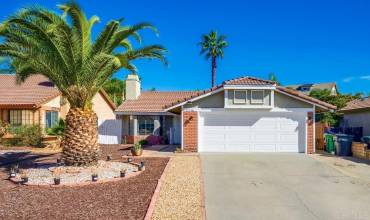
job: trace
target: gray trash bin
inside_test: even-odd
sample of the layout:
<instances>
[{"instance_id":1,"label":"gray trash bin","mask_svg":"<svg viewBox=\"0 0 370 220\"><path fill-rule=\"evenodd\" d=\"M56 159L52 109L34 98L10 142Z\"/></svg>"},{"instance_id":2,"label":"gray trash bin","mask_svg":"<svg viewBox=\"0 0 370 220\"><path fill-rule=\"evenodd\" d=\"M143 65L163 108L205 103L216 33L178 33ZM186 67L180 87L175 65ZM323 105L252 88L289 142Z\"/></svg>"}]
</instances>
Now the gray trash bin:
<instances>
[{"instance_id":1,"label":"gray trash bin","mask_svg":"<svg viewBox=\"0 0 370 220\"><path fill-rule=\"evenodd\" d=\"M337 138L336 153L338 156L352 156L352 143L353 137L352 135L340 134L336 134Z\"/></svg>"}]
</instances>

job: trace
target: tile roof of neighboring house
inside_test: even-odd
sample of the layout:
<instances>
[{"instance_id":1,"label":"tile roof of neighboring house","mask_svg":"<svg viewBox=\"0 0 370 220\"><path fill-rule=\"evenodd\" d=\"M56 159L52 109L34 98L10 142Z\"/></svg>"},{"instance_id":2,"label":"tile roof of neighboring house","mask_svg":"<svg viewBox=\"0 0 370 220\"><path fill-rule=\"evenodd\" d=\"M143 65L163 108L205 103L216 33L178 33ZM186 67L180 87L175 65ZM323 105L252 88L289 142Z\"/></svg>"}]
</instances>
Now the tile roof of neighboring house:
<instances>
[{"instance_id":1,"label":"tile roof of neighboring house","mask_svg":"<svg viewBox=\"0 0 370 220\"><path fill-rule=\"evenodd\" d=\"M26 79L26 81L20 84L16 84L16 78L14 74L0 74L0 107L13 108L36 108L53 98L57 97L60 93L58 89L54 87L52 83L45 77L41 75L33 75Z\"/></svg>"},{"instance_id":2,"label":"tile roof of neighboring house","mask_svg":"<svg viewBox=\"0 0 370 220\"><path fill-rule=\"evenodd\" d=\"M18 84L16 82L16 76L13 74L0 74L0 107L7 108L38 108L43 104L60 95L61 95L60 91L56 88L50 80L44 76L40 74L36 75L32 75L26 79L24 83ZM112 102L107 93L103 90L101 90L100 93L109 105L113 110L116 108L115 104Z\"/></svg>"},{"instance_id":3,"label":"tile roof of neighboring house","mask_svg":"<svg viewBox=\"0 0 370 220\"><path fill-rule=\"evenodd\" d=\"M127 100L122 103L115 111L122 112L148 112L146 113L155 112L162 112L165 106L170 104L179 100L183 100L188 97L196 94L199 92L183 91L166 92L152 91L143 91L137 100Z\"/></svg>"},{"instance_id":4,"label":"tile roof of neighboring house","mask_svg":"<svg viewBox=\"0 0 370 220\"><path fill-rule=\"evenodd\" d=\"M353 101L348 102L344 108L340 109L340 111L348 111L361 109L370 108L370 97L368 97L366 98L353 100Z\"/></svg>"}]
</instances>

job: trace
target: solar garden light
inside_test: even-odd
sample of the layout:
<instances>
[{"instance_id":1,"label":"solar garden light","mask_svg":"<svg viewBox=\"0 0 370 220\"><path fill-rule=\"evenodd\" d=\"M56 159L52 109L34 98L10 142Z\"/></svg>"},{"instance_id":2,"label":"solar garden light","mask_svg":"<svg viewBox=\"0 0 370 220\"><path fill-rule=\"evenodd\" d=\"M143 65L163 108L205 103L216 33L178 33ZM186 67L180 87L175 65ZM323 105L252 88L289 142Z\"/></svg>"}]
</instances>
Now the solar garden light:
<instances>
[{"instance_id":1,"label":"solar garden light","mask_svg":"<svg viewBox=\"0 0 370 220\"><path fill-rule=\"evenodd\" d=\"M58 165L61 164L62 161L61 158L57 158L57 163Z\"/></svg>"},{"instance_id":2,"label":"solar garden light","mask_svg":"<svg viewBox=\"0 0 370 220\"><path fill-rule=\"evenodd\" d=\"M107 155L107 161L113 160L112 159L112 155Z\"/></svg>"},{"instance_id":3,"label":"solar garden light","mask_svg":"<svg viewBox=\"0 0 370 220\"><path fill-rule=\"evenodd\" d=\"M13 166L12 168L11 166L9 174L9 178L15 178L16 176L16 170Z\"/></svg>"},{"instance_id":4,"label":"solar garden light","mask_svg":"<svg viewBox=\"0 0 370 220\"><path fill-rule=\"evenodd\" d=\"M139 171L144 171L145 169L145 165L143 161L142 161L139 166Z\"/></svg>"},{"instance_id":5,"label":"solar garden light","mask_svg":"<svg viewBox=\"0 0 370 220\"><path fill-rule=\"evenodd\" d=\"M131 163L133 160L131 157L128 157L128 163Z\"/></svg>"},{"instance_id":6,"label":"solar garden light","mask_svg":"<svg viewBox=\"0 0 370 220\"><path fill-rule=\"evenodd\" d=\"M54 184L56 185L60 185L61 181L60 177L54 177Z\"/></svg>"},{"instance_id":7,"label":"solar garden light","mask_svg":"<svg viewBox=\"0 0 370 220\"><path fill-rule=\"evenodd\" d=\"M21 178L23 184L27 183L29 178L28 177L27 173L24 171L23 173L22 171Z\"/></svg>"},{"instance_id":8,"label":"solar garden light","mask_svg":"<svg viewBox=\"0 0 370 220\"><path fill-rule=\"evenodd\" d=\"M127 169L121 169L120 173L120 177L125 177L127 173Z\"/></svg>"}]
</instances>

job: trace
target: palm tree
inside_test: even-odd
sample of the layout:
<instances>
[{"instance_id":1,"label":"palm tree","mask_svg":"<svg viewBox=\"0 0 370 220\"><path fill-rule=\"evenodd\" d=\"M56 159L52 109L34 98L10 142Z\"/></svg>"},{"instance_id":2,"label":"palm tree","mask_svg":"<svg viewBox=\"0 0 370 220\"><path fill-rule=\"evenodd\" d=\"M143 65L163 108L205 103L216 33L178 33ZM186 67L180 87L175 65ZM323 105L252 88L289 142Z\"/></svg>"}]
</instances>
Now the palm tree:
<instances>
[{"instance_id":1,"label":"palm tree","mask_svg":"<svg viewBox=\"0 0 370 220\"><path fill-rule=\"evenodd\" d=\"M131 61L142 58L158 59L166 63L164 55L165 49L159 45L153 45L134 49L130 41L131 38L140 42L139 30L146 29L156 30L150 23L141 23L131 26L122 26L122 20L111 20L93 42L91 35L91 30L94 24L100 20L97 16L92 16L89 20L78 5L74 1L57 6L63 11L63 15L38 7L29 7L19 11L7 19L0 25L0 37L4 38L0 45L0 56L10 57L15 68L18 81L23 81L32 74L42 74L51 80L69 102L71 107L66 117L65 137L62 142L63 152L63 158L66 164L78 166L96 164L100 153L98 142L97 117L92 108L92 99L110 77L121 68L131 71L137 71Z\"/></svg>"},{"instance_id":2,"label":"palm tree","mask_svg":"<svg viewBox=\"0 0 370 220\"><path fill-rule=\"evenodd\" d=\"M198 44L202 47L201 48L200 54L205 54L205 58L208 59L206 60L211 59L212 71L212 87L216 86L215 85L216 77L216 70L217 66L216 61L219 58L223 58L224 56L224 50L228 45L225 35L220 35L219 37L216 31L212 31L208 34L206 34L202 36L201 42Z\"/></svg>"}]
</instances>

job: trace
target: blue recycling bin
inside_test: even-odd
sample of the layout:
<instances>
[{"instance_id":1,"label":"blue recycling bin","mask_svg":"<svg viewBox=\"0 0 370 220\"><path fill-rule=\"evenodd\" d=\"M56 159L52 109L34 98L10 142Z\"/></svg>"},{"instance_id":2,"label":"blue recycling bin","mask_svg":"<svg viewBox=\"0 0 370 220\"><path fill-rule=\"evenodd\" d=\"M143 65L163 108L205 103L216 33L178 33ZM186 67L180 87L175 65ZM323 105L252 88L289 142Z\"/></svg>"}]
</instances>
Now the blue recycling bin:
<instances>
[{"instance_id":1,"label":"blue recycling bin","mask_svg":"<svg viewBox=\"0 0 370 220\"><path fill-rule=\"evenodd\" d=\"M337 138L336 154L339 156L352 156L352 143L353 137L352 135L340 134L336 134Z\"/></svg>"}]
</instances>

